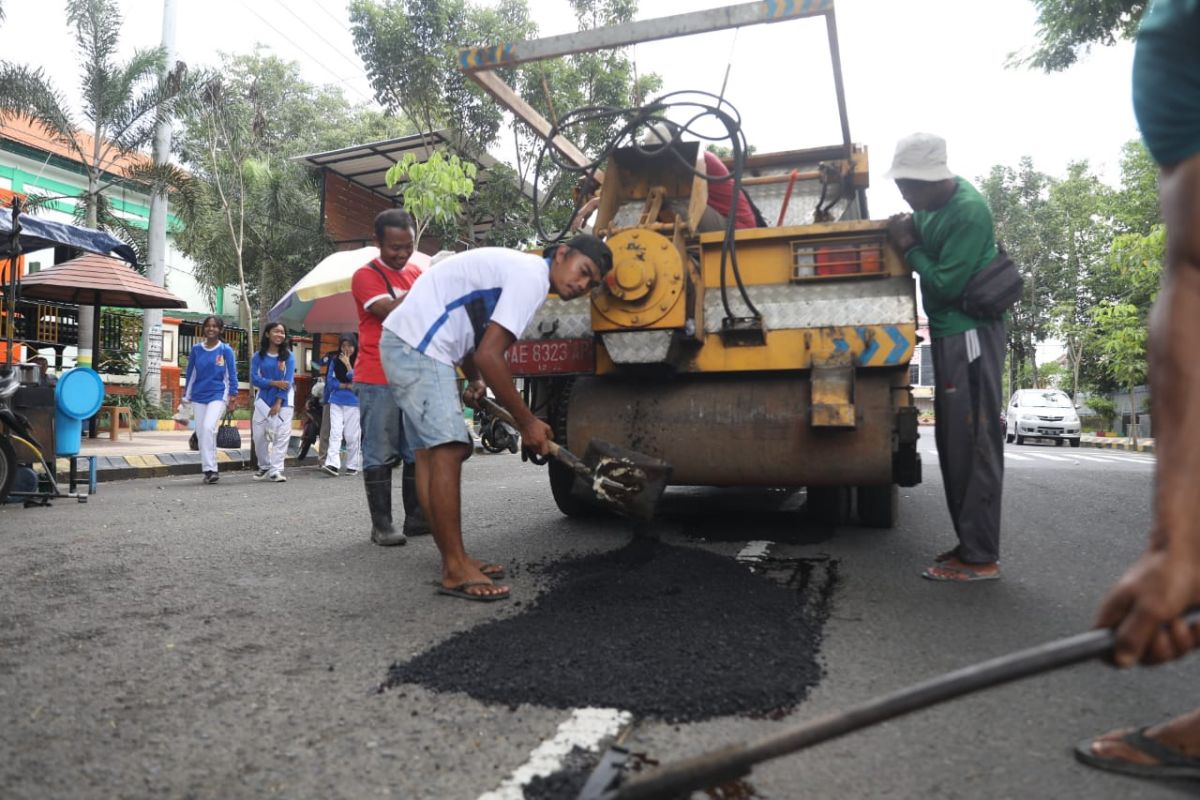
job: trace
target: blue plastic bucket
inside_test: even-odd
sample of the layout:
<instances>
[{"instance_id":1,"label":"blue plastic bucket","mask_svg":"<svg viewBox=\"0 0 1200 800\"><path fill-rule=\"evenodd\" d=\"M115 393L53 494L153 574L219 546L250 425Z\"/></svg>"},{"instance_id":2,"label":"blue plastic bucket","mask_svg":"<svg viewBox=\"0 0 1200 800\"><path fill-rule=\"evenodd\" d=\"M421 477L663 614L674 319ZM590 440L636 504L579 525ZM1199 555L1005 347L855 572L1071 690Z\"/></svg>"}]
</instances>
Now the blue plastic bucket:
<instances>
[{"instance_id":1,"label":"blue plastic bucket","mask_svg":"<svg viewBox=\"0 0 1200 800\"><path fill-rule=\"evenodd\" d=\"M104 385L99 375L91 368L74 368L60 376L55 389L55 448L57 456L74 456L80 452L82 435L82 422L94 416L102 405L104 396Z\"/></svg>"}]
</instances>

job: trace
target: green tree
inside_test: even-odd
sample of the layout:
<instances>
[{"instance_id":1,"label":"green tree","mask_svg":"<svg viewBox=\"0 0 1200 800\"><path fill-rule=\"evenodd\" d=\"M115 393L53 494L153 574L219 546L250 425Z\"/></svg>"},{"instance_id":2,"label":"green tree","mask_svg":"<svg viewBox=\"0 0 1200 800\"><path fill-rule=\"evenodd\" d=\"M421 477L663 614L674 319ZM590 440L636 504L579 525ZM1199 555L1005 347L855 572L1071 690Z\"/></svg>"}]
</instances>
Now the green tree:
<instances>
[{"instance_id":1,"label":"green tree","mask_svg":"<svg viewBox=\"0 0 1200 800\"><path fill-rule=\"evenodd\" d=\"M1053 327L1055 300L1052 284L1048 278L1057 246L1058 232L1050 222L1050 192L1052 178L1036 170L1031 159L1025 156L1016 168L995 165L986 179L979 181L979 186L993 213L997 240L1003 244L1023 274L1025 281L1022 299L1011 311L1008 329L1010 361L1010 384L1014 390L1038 385L1036 343L1046 339Z\"/></svg>"},{"instance_id":2,"label":"green tree","mask_svg":"<svg viewBox=\"0 0 1200 800\"><path fill-rule=\"evenodd\" d=\"M144 251L144 236L113 211L104 192L114 184L106 174L106 166L119 157L139 157L152 138L158 113L171 114L183 90L188 87L185 65L177 63L164 83L158 77L165 64L162 48L138 50L124 63L116 59L123 20L114 0L68 0L67 21L74 31L81 69L81 114L74 113L66 97L48 80L43 70L0 61L0 115L27 119L72 152L85 169L88 183L86 191L79 196L80 220L88 226L113 231ZM174 174L156 174L147 158L144 169L133 174L134 179L167 180Z\"/></svg>"},{"instance_id":3,"label":"green tree","mask_svg":"<svg viewBox=\"0 0 1200 800\"><path fill-rule=\"evenodd\" d=\"M212 295L217 288L237 283L244 301L242 313L250 323L261 317L295 281L333 249L321 232L318 178L292 160L296 156L394 136L407 132L396 122L351 106L337 89L316 87L301 79L298 66L258 50L252 54L223 57L219 78L212 78L182 111L183 131L176 144L181 157L203 187L202 200L185 216L186 226L177 239L182 250L195 261L197 281Z\"/></svg>"},{"instance_id":4,"label":"green tree","mask_svg":"<svg viewBox=\"0 0 1200 800\"><path fill-rule=\"evenodd\" d=\"M479 241L479 245L526 249L535 246L537 239L531 219L529 197L524 193L519 174L506 164L498 163L488 169L488 180L477 183L475 193L465 202L464 213L468 229L474 230L481 225L486 225L486 231Z\"/></svg>"},{"instance_id":5,"label":"green tree","mask_svg":"<svg viewBox=\"0 0 1200 800\"><path fill-rule=\"evenodd\" d=\"M351 17L356 49L365 64L378 101L393 112L407 114L423 133L447 127L452 133L454 154L472 159L496 144L503 120L501 108L458 70L458 48L532 39L538 34L525 0L505 0L487 9L459 0L353 0ZM641 102L662 83L655 75L637 77L632 63L622 51L606 51L532 63L521 67L498 70L498 75L553 124L569 111L589 104L620 108ZM460 219L463 239L471 242L474 222L491 220L490 242L528 242L533 212L527 198L511 187L500 187L499 176L507 170L497 170L477 195L464 202ZM550 226L565 227L572 211L571 187L548 163L541 163L538 185ZM581 29L630 21L636 10L636 0L570 0ZM515 188L532 184L542 141L531 131L520 125L514 128ZM624 120L614 118L584 122L564 133L585 152L598 154Z\"/></svg>"},{"instance_id":6,"label":"green tree","mask_svg":"<svg viewBox=\"0 0 1200 800\"><path fill-rule=\"evenodd\" d=\"M1108 217L1113 235L1109 250L1090 279L1092 303L1105 302L1135 305L1144 320L1148 318L1150 308L1157 294L1165 250L1165 233L1157 201L1157 168L1140 142L1130 142L1123 147L1121 185L1117 191L1110 193ZM1119 388L1093 348L1093 352L1085 355L1082 364L1080 382L1098 391L1112 391Z\"/></svg>"},{"instance_id":7,"label":"green tree","mask_svg":"<svg viewBox=\"0 0 1200 800\"><path fill-rule=\"evenodd\" d=\"M1102 430L1107 431L1112 429L1114 420L1116 415L1116 409L1114 401L1110 398L1102 395L1094 395L1088 397L1086 404L1095 414L1102 426Z\"/></svg>"},{"instance_id":8,"label":"green tree","mask_svg":"<svg viewBox=\"0 0 1200 800\"><path fill-rule=\"evenodd\" d=\"M377 101L387 110L407 117L416 131L425 135L446 127L456 133L461 154L478 157L495 140L503 121L502 109L486 94L466 78L458 68L458 51L461 47L527 39L536 32L524 0L502 0L495 9L478 8L460 0L352 0L349 9L355 49L363 61Z\"/></svg>"},{"instance_id":9,"label":"green tree","mask_svg":"<svg viewBox=\"0 0 1200 800\"><path fill-rule=\"evenodd\" d=\"M141 150L151 141L159 114L171 115L176 102L190 89L185 66L178 62L161 81L160 76L166 66L162 48L136 50L126 62L117 60L122 22L116 0L67 0L67 22L72 29L81 69L80 114L74 113L66 97L49 81L43 70L0 61L0 117L13 116L29 120L70 151L86 171L87 185L76 207L76 218L88 227L109 230L134 245L143 263L146 249L145 232L114 212L107 192L117 180L109 177L105 167L118 157L142 156ZM141 165L127 176L151 190L168 184L184 190L178 200L188 202L188 186L181 173L172 167L156 167L144 157ZM84 305L79 314L79 344L81 360L91 358L93 309Z\"/></svg>"},{"instance_id":10,"label":"green tree","mask_svg":"<svg viewBox=\"0 0 1200 800\"><path fill-rule=\"evenodd\" d=\"M402 188L398 190L406 210L413 216L416 226L414 248L418 245L423 234L430 224L453 225L462 213L464 201L474 192L474 179L477 173L475 164L453 155L447 156L436 150L423 161L418 161L411 152L386 171L385 179L390 189L402 182Z\"/></svg>"},{"instance_id":11,"label":"green tree","mask_svg":"<svg viewBox=\"0 0 1200 800\"><path fill-rule=\"evenodd\" d=\"M1094 43L1108 47L1120 38L1131 39L1147 6L1147 0L1032 0L1038 11L1037 45L1031 55L1010 54L1009 65L1024 65L1050 72L1061 71L1073 65L1082 53L1086 53Z\"/></svg>"},{"instance_id":12,"label":"green tree","mask_svg":"<svg viewBox=\"0 0 1200 800\"><path fill-rule=\"evenodd\" d=\"M1111 196L1111 214L1117 232L1146 235L1157 225L1163 223L1158 197L1159 169L1140 139L1127 142L1122 148L1121 161L1121 188Z\"/></svg>"},{"instance_id":13,"label":"green tree","mask_svg":"<svg viewBox=\"0 0 1200 800\"><path fill-rule=\"evenodd\" d=\"M1147 375L1147 329L1145 321L1139 309L1131 304L1105 302L1093 309L1093 316L1096 326L1097 345L1102 355L1104 369L1128 394L1131 411L1131 421L1130 434L1133 445L1137 446L1137 430L1138 410L1134 402L1134 389L1145 382Z\"/></svg>"},{"instance_id":14,"label":"green tree","mask_svg":"<svg viewBox=\"0 0 1200 800\"><path fill-rule=\"evenodd\" d=\"M1079 391L1081 371L1091 333L1090 312L1102 295L1107 271L1105 266L1112 239L1112 223L1109 215L1112 191L1090 172L1087 161L1069 163L1066 179L1051 181L1046 219L1038 221L1049 225L1045 237L1052 248L1045 272L1045 279L1052 298L1050 331L1062 338L1067 350L1069 365L1069 392L1072 397Z\"/></svg>"},{"instance_id":15,"label":"green tree","mask_svg":"<svg viewBox=\"0 0 1200 800\"><path fill-rule=\"evenodd\" d=\"M567 57L529 64L518 72L513 84L531 106L554 124L558 125L569 111L584 107L619 109L641 106L662 87L661 77L653 73L639 75L626 50L618 49L575 54ZM515 161L521 180L537 187L543 232L552 233L567 227L573 211L575 188L553 164L549 153L538 136L525 126L518 126L515 143ZM629 120L624 114L586 116L566 126L562 134L588 156L599 157ZM579 31L627 23L633 20L638 6L636 0L570 0Z\"/></svg>"}]
</instances>

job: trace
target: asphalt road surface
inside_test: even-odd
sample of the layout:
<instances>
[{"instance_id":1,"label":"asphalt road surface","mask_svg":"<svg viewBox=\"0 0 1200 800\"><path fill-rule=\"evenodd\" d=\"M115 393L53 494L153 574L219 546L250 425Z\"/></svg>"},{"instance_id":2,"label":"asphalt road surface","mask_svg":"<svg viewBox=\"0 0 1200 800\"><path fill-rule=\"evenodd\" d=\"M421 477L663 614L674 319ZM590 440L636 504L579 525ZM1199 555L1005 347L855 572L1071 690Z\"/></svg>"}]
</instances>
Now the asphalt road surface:
<instances>
[{"instance_id":1,"label":"asphalt road surface","mask_svg":"<svg viewBox=\"0 0 1200 800\"><path fill-rule=\"evenodd\" d=\"M299 797L508 798L565 796L615 732L644 760L666 761L767 734L957 667L1087 629L1101 593L1144 546L1153 456L1041 445L1007 446L1002 581L964 586L929 583L918 576L931 557L953 543L929 435L922 438L926 483L903 492L900 524L892 531L822 526L805 518L802 493L671 490L648 541L633 542L629 526L616 520L567 520L553 507L543 470L509 455L472 457L466 468L464 523L471 552L507 566L513 601L483 605L434 595L438 558L429 538L386 550L369 544L361 483L298 468L286 484L254 483L248 474L227 474L213 487L194 477L105 484L86 506L62 500L49 509L0 508L0 797ZM1120 725L1152 723L1196 705L1200 658L1156 669L1121 673L1094 663L980 694L866 730L754 769L741 795L769 798L1189 797L1197 783L1146 783L1077 765L1070 750L1082 738Z\"/></svg>"}]
</instances>

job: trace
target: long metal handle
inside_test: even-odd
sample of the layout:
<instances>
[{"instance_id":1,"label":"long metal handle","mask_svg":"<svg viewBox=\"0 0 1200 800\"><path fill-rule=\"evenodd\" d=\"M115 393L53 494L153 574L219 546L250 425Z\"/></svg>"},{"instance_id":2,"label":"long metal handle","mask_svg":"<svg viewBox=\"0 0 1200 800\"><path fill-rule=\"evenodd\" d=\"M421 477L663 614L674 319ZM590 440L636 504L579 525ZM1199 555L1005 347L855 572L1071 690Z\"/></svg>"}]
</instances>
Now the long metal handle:
<instances>
[{"instance_id":1,"label":"long metal handle","mask_svg":"<svg viewBox=\"0 0 1200 800\"><path fill-rule=\"evenodd\" d=\"M744 776L754 764L798 751L839 736L977 691L1107 655L1112 651L1115 641L1113 630L1090 631L1003 656L942 675L866 702L854 707L818 718L788 731L766 737L752 743L733 745L663 766L650 772L635 776L619 788L614 796L620 800L674 796L683 792L721 784ZM1200 625L1200 609L1193 609L1183 617L1190 626Z\"/></svg>"}]
</instances>

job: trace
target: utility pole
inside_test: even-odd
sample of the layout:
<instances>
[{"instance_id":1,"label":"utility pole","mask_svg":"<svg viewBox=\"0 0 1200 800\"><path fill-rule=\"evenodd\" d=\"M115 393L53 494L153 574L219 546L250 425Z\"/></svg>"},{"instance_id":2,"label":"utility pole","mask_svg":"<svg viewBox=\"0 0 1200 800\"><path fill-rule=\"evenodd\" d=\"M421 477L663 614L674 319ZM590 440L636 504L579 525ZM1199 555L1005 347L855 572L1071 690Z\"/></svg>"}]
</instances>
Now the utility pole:
<instances>
[{"instance_id":1,"label":"utility pole","mask_svg":"<svg viewBox=\"0 0 1200 800\"><path fill-rule=\"evenodd\" d=\"M161 309L144 309L143 314L143 334L141 346L141 367L142 387L149 401L156 406L161 402L161 369L163 330ZM160 186L155 188L150 200L148 232L148 255L147 277L158 286L165 286L167 195L165 187ZM165 51L164 68L159 79L164 80L174 65L176 55L175 40L177 0L164 0L161 48ZM171 144L171 116L160 111L153 146L153 160L158 167L169 162Z\"/></svg>"}]
</instances>

